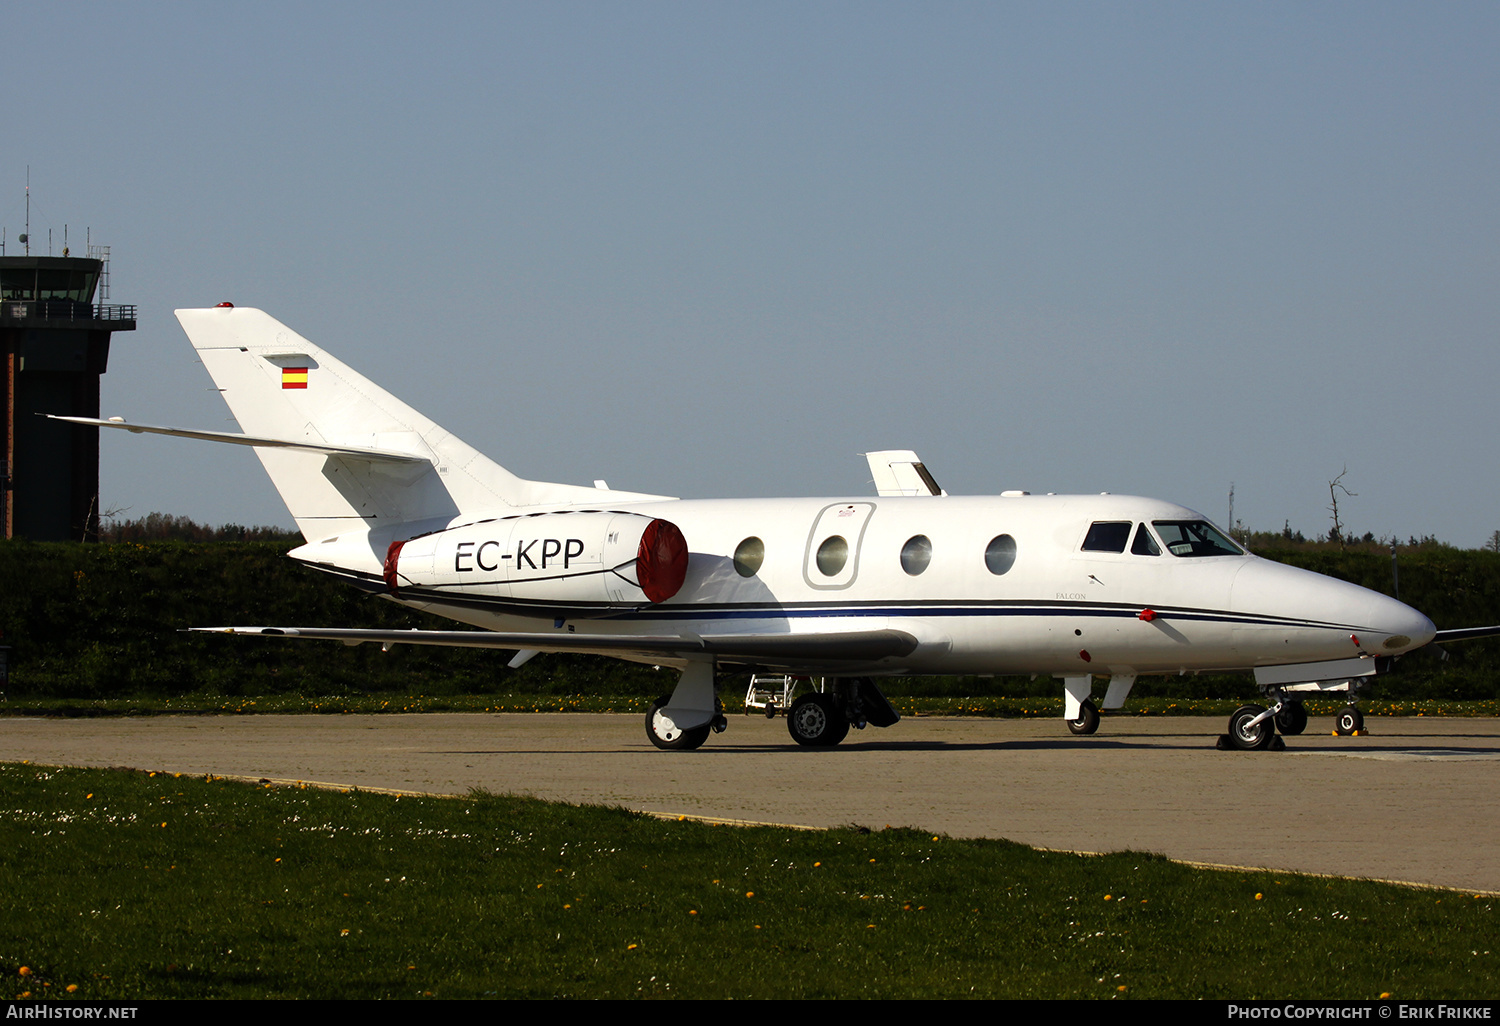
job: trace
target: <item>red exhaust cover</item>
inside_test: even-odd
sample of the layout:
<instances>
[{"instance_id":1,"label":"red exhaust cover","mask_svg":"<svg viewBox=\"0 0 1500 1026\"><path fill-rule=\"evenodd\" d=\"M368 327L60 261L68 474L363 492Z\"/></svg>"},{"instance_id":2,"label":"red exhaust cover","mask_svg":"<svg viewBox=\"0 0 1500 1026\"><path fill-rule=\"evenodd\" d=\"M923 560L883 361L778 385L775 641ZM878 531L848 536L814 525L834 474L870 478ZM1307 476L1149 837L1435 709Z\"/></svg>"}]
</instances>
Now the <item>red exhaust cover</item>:
<instances>
[{"instance_id":1,"label":"red exhaust cover","mask_svg":"<svg viewBox=\"0 0 1500 1026\"><path fill-rule=\"evenodd\" d=\"M398 565L400 552L405 543L405 539L391 543L389 547L383 566L383 577L392 595L398 594Z\"/></svg>"},{"instance_id":2,"label":"red exhaust cover","mask_svg":"<svg viewBox=\"0 0 1500 1026\"><path fill-rule=\"evenodd\" d=\"M639 584L647 599L653 603L663 602L676 594L684 583L688 562L688 547L680 529L668 521L655 519L646 527L639 544L636 563Z\"/></svg>"}]
</instances>

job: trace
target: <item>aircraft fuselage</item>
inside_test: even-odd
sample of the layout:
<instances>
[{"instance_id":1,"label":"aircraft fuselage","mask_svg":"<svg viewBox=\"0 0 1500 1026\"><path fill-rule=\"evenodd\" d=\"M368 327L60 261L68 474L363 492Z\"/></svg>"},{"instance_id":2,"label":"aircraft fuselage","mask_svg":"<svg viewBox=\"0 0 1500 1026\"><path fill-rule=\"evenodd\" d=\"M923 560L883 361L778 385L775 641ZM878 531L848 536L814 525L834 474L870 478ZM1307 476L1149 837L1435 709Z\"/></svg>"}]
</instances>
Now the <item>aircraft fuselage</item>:
<instances>
[{"instance_id":1,"label":"aircraft fuselage","mask_svg":"<svg viewBox=\"0 0 1500 1026\"><path fill-rule=\"evenodd\" d=\"M845 669L870 674L1159 674L1398 655L1431 641L1434 629L1428 618L1395 600L1357 586L1244 554L1176 555L1154 525L1205 521L1201 514L1175 504L1127 495L670 500L460 518L408 540L373 534L302 547L292 556L360 580L406 604L493 631L582 630L596 634L786 635L887 628L916 638L914 650ZM634 552L618 538L618 526L666 520L680 529L688 550L686 573L678 591L660 603L647 601L618 568ZM1096 524L1130 539L1149 531L1150 550L1083 548ZM386 579L388 545L403 540L394 590ZM818 670L815 662L779 668Z\"/></svg>"}]
</instances>

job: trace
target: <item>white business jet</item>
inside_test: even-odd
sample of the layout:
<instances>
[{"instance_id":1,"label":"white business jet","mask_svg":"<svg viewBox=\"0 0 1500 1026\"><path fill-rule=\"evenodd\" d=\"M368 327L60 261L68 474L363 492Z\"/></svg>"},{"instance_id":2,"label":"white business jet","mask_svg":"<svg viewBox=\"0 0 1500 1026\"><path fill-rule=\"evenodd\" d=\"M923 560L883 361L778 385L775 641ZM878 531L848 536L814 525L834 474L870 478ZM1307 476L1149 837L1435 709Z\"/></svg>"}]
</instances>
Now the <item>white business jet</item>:
<instances>
[{"instance_id":1,"label":"white business jet","mask_svg":"<svg viewBox=\"0 0 1500 1026\"><path fill-rule=\"evenodd\" d=\"M798 698L787 714L791 737L802 746L836 746L853 727L888 726L900 719L874 681L911 674L1051 674L1065 680L1066 716L1076 733L1093 732L1099 716L1090 696L1093 676L1109 677L1104 708L1118 707L1138 675L1250 670L1269 701L1236 710L1226 736L1233 747L1258 750L1305 724L1300 693L1352 687L1437 637L1477 636L1475 631L1438 632L1426 617L1398 601L1354 585L1254 557L1192 509L1159 500L1113 495L945 496L913 452L869 453L879 496L698 501L518 478L262 311L223 305L176 312L179 321L245 434L199 431L89 418L58 418L82 424L252 446L306 539L289 557L375 594L482 630L400 631L290 627L201 628L236 635L515 650L514 667L540 652L592 653L678 668L679 682L646 715L646 735L659 749L692 750L727 725L715 693L719 674L758 671L827 677L829 688Z\"/></svg>"}]
</instances>

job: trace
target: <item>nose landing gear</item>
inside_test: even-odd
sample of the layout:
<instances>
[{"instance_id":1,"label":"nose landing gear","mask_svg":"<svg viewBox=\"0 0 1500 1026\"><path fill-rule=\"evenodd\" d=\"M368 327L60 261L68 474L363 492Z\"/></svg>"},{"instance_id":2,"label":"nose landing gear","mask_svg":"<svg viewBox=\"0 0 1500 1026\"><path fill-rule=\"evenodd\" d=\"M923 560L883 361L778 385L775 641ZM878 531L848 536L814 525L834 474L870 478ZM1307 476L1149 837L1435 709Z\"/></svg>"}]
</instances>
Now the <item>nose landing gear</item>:
<instances>
[{"instance_id":1,"label":"nose landing gear","mask_svg":"<svg viewBox=\"0 0 1500 1026\"><path fill-rule=\"evenodd\" d=\"M1352 736L1363 731L1363 715L1357 706L1351 704L1341 711L1335 719L1335 733L1340 736Z\"/></svg>"}]
</instances>

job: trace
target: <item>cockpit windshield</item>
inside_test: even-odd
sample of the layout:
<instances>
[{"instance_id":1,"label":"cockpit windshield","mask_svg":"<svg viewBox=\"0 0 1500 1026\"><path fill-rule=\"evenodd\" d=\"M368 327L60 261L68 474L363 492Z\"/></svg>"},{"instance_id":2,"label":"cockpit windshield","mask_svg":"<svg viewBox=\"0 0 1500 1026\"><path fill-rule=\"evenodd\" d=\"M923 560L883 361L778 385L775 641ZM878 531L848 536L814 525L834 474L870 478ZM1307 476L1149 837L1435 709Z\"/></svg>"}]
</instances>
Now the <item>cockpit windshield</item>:
<instances>
[{"instance_id":1,"label":"cockpit windshield","mask_svg":"<svg viewBox=\"0 0 1500 1026\"><path fill-rule=\"evenodd\" d=\"M1191 557L1244 555L1242 549L1206 521L1152 521L1153 526L1169 552L1176 556Z\"/></svg>"}]
</instances>

